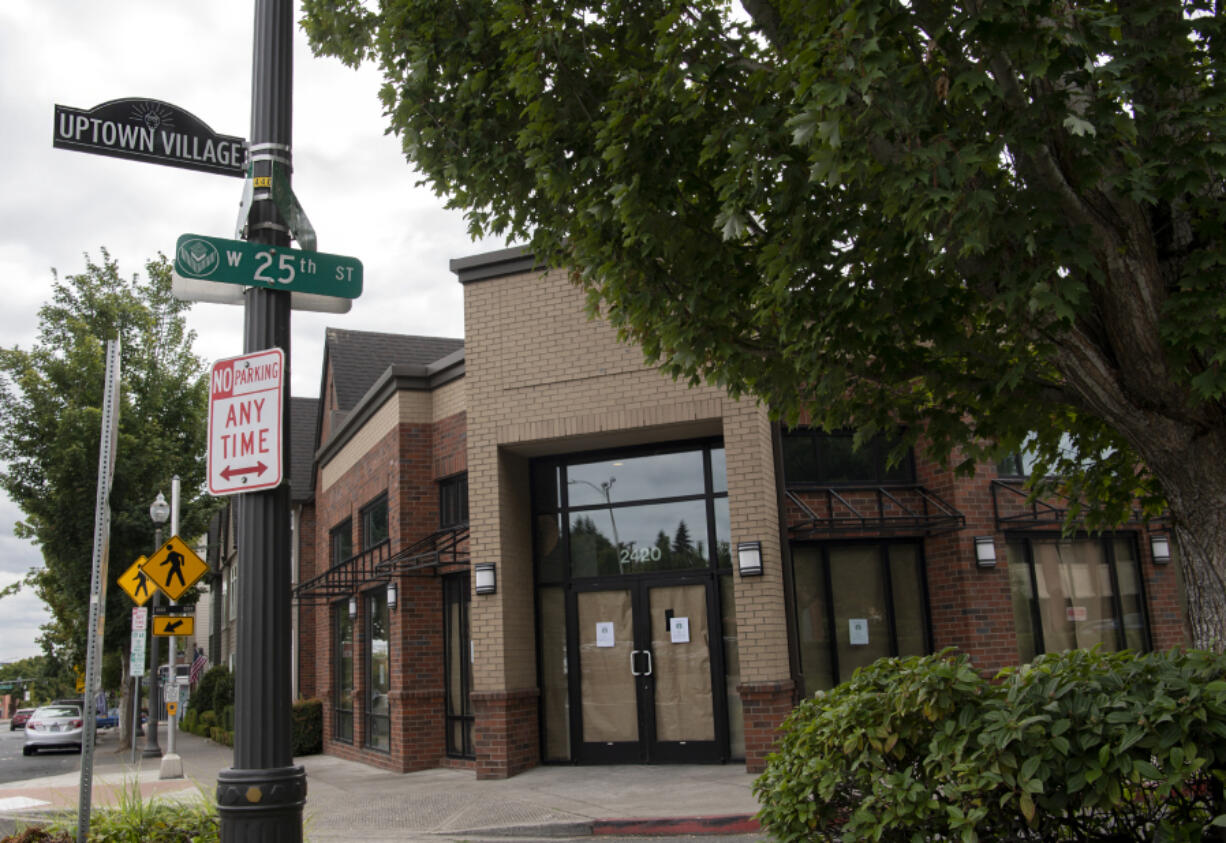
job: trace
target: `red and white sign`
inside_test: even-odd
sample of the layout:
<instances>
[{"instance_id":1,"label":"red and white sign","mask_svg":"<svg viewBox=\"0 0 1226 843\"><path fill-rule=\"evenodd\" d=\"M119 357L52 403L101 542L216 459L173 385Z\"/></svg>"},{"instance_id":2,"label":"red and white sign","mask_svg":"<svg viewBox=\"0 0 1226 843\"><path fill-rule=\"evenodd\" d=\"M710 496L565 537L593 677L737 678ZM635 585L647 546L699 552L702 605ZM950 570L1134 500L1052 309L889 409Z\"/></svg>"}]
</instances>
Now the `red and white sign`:
<instances>
[{"instance_id":1,"label":"red and white sign","mask_svg":"<svg viewBox=\"0 0 1226 843\"><path fill-rule=\"evenodd\" d=\"M282 447L282 422L284 354L278 347L215 362L211 370L208 427L208 486L210 494L220 496L277 487L283 480Z\"/></svg>"}]
</instances>

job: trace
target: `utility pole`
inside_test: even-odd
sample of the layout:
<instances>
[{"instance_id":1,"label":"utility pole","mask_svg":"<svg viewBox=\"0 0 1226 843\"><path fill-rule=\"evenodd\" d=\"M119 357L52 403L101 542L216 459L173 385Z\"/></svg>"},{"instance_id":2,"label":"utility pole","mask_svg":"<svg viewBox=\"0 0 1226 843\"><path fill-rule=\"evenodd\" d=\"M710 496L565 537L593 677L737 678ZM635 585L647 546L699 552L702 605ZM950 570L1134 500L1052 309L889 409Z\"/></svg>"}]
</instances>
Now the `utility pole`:
<instances>
[{"instance_id":1,"label":"utility pole","mask_svg":"<svg viewBox=\"0 0 1226 843\"><path fill-rule=\"evenodd\" d=\"M286 482L272 489L237 496L239 596L235 688L235 738L233 766L219 773L217 791L223 843L302 843L302 816L306 793L305 769L293 764L291 736L291 566L290 493ZM288 222L280 217L269 186L274 178L288 179L292 158L292 74L293 0L256 0L255 12L250 161L256 187L247 223L248 241L283 247L290 245ZM244 293L244 353L277 347L284 351L284 382L289 383L290 337L290 292L252 287ZM285 427L289 428L290 390L285 388L282 411ZM283 464L289 465L289 436L282 438Z\"/></svg>"}]
</instances>

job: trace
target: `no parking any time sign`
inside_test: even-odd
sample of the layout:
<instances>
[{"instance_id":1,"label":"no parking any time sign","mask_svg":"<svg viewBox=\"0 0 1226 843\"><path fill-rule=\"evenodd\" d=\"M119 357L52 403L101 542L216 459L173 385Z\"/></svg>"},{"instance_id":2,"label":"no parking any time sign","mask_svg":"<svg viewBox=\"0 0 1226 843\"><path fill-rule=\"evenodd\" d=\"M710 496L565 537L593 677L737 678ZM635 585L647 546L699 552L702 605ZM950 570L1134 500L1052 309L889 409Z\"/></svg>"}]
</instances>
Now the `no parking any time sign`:
<instances>
[{"instance_id":1,"label":"no parking any time sign","mask_svg":"<svg viewBox=\"0 0 1226 843\"><path fill-rule=\"evenodd\" d=\"M280 484L283 478L282 449L282 424L284 353L278 347L215 362L211 370L208 427L208 485L210 494L220 496L272 488Z\"/></svg>"}]
</instances>

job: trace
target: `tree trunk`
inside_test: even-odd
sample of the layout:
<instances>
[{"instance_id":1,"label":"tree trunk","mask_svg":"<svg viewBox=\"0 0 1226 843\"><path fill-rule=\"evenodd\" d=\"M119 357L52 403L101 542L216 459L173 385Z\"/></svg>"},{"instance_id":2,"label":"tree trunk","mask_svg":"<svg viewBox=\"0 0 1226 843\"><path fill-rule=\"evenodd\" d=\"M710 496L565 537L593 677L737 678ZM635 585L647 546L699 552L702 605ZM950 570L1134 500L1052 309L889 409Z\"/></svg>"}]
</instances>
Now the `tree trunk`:
<instances>
[{"instance_id":1,"label":"tree trunk","mask_svg":"<svg viewBox=\"0 0 1226 843\"><path fill-rule=\"evenodd\" d=\"M1192 646L1221 652L1226 649L1226 429L1187 431L1187 435L1169 438L1152 429L1148 442L1136 442L1136 447L1161 485L1167 498L1173 524L1173 533L1187 597L1187 622Z\"/></svg>"}]
</instances>

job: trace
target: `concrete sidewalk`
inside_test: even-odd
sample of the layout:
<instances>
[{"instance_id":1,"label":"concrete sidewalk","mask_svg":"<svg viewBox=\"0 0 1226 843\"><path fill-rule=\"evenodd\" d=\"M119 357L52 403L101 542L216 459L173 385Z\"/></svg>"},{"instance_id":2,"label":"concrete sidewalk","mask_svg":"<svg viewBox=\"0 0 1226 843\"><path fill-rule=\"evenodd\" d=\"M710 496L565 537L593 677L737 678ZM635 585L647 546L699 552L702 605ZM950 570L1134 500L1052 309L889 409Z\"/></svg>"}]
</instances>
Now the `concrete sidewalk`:
<instances>
[{"instance_id":1,"label":"concrete sidewalk","mask_svg":"<svg viewBox=\"0 0 1226 843\"><path fill-rule=\"evenodd\" d=\"M307 841L470 840L495 837L560 838L596 835L665 835L751 833L757 828L752 818L758 807L751 791L753 777L740 766L545 766L503 781L477 781L469 771L439 769L400 775L329 756L316 755L297 760L307 771L308 793L304 814ZM158 781L159 759L145 759L132 768L103 740L97 748L92 805L100 808L114 804L123 787L139 781L142 795L176 799L213 798L218 771L232 764L231 749L189 734L179 734L177 748L183 760L185 779ZM0 785L0 817L33 817L51 811L76 810L80 772Z\"/></svg>"}]
</instances>

